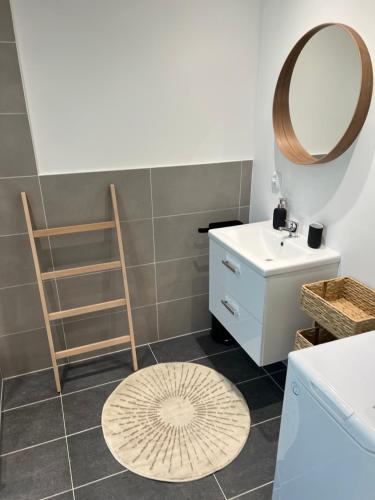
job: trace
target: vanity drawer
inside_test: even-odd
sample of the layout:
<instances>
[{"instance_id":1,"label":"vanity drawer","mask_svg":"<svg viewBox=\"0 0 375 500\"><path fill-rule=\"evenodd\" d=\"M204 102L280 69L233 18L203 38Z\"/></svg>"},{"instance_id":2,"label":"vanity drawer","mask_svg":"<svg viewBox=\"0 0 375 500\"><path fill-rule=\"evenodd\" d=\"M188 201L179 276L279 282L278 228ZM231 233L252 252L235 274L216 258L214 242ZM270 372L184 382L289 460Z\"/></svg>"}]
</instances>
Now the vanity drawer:
<instances>
[{"instance_id":1,"label":"vanity drawer","mask_svg":"<svg viewBox=\"0 0 375 500\"><path fill-rule=\"evenodd\" d=\"M263 310L265 287L265 279L260 275L254 271L243 261L234 254L214 241L210 239L210 252L209 271L210 281L213 280L222 284L225 290L230 291L230 294L246 308L259 322L263 322Z\"/></svg>"},{"instance_id":2,"label":"vanity drawer","mask_svg":"<svg viewBox=\"0 0 375 500\"><path fill-rule=\"evenodd\" d=\"M248 310L237 300L218 282L210 279L209 308L211 312L231 334L242 347L258 365L262 365L262 326Z\"/></svg>"}]
</instances>

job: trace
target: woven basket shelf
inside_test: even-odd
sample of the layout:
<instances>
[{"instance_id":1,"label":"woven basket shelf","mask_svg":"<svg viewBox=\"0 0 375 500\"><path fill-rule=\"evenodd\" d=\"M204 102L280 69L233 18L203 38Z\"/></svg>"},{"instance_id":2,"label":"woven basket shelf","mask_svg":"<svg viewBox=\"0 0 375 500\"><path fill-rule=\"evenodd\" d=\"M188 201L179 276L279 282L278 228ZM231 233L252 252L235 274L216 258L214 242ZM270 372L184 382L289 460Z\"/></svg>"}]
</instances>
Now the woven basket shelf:
<instances>
[{"instance_id":1,"label":"woven basket shelf","mask_svg":"<svg viewBox=\"0 0 375 500\"><path fill-rule=\"evenodd\" d=\"M341 338L368 331L375 329L375 291L361 283L349 277L342 277L334 279L303 285L301 289L301 293L300 302L302 310L337 338Z\"/></svg>"},{"instance_id":2,"label":"woven basket shelf","mask_svg":"<svg viewBox=\"0 0 375 500\"><path fill-rule=\"evenodd\" d=\"M295 339L295 344L294 349L299 350L332 341L337 339L336 337L326 330L318 325L312 328L300 330L297 331Z\"/></svg>"}]
</instances>

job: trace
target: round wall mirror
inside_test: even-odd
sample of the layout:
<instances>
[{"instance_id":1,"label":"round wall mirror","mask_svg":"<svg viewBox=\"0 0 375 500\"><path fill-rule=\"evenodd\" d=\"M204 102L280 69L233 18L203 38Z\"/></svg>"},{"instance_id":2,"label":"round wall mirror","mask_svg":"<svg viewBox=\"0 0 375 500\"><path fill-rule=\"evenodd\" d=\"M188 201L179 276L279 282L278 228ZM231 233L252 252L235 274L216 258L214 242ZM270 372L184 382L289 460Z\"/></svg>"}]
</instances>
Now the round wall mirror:
<instances>
[{"instance_id":1,"label":"round wall mirror","mask_svg":"<svg viewBox=\"0 0 375 500\"><path fill-rule=\"evenodd\" d=\"M336 158L349 148L358 135L366 118L372 95L373 79L371 59L366 46L359 34L347 25L328 23L316 27L308 32L299 40L290 53L283 66L276 87L273 106L273 120L276 142L285 156L295 163L308 165L324 163Z\"/></svg>"}]
</instances>

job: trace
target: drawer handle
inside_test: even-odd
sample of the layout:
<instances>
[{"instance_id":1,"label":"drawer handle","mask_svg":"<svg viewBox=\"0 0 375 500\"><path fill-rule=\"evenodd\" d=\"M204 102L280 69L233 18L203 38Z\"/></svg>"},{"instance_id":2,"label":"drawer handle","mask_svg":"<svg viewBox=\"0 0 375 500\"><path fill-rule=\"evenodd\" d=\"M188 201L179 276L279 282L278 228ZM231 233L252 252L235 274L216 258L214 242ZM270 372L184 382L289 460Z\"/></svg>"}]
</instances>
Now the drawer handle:
<instances>
[{"instance_id":1,"label":"drawer handle","mask_svg":"<svg viewBox=\"0 0 375 500\"><path fill-rule=\"evenodd\" d=\"M222 264L226 266L229 270L235 274L240 274L240 268L235 265L228 260L227 259L223 259L222 262Z\"/></svg>"},{"instance_id":2,"label":"drawer handle","mask_svg":"<svg viewBox=\"0 0 375 500\"><path fill-rule=\"evenodd\" d=\"M222 299L221 302L222 304L232 315L237 317L239 314L238 310L229 303L229 301Z\"/></svg>"}]
</instances>

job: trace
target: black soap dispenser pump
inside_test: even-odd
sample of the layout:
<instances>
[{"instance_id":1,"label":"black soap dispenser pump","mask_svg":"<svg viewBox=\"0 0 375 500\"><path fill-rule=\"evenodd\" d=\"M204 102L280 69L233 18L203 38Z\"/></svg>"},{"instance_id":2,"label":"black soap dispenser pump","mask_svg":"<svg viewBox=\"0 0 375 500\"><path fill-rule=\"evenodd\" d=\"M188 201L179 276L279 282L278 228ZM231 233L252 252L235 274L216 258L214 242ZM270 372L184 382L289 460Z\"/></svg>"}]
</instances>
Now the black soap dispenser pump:
<instances>
[{"instance_id":1,"label":"black soap dispenser pump","mask_svg":"<svg viewBox=\"0 0 375 500\"><path fill-rule=\"evenodd\" d=\"M285 227L286 217L287 219L286 199L284 198L280 198L279 202L278 207L274 209L273 216L273 227L274 229L278 229L281 227Z\"/></svg>"}]
</instances>

